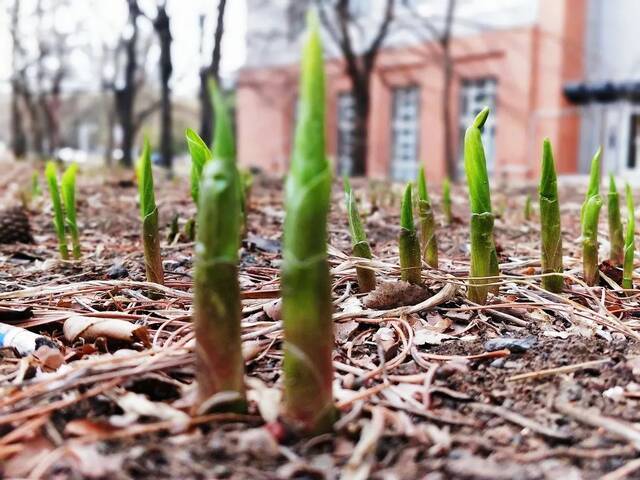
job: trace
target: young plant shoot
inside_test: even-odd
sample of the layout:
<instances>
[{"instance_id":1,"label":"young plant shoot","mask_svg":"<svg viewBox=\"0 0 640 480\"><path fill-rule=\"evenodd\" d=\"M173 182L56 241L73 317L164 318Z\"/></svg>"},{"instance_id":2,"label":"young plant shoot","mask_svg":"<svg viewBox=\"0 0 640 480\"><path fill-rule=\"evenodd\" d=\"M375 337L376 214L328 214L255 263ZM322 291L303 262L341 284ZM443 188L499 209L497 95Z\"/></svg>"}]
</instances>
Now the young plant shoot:
<instances>
[{"instance_id":1,"label":"young plant shoot","mask_svg":"<svg viewBox=\"0 0 640 480\"><path fill-rule=\"evenodd\" d=\"M610 173L609 190L607 198L608 221L610 248L610 258L611 263L618 266L623 263L624 255L624 245L623 230L621 220L619 201L619 196L613 175Z\"/></svg>"},{"instance_id":2,"label":"young plant shoot","mask_svg":"<svg viewBox=\"0 0 640 480\"><path fill-rule=\"evenodd\" d=\"M598 148L591 162L590 170L590 174L588 188L587 192L585 196L585 200L582 206L581 211L581 224L584 216L584 211L587 203L589 199L593 196L599 195L601 160L601 148Z\"/></svg>"},{"instance_id":3,"label":"young plant shoot","mask_svg":"<svg viewBox=\"0 0 640 480\"><path fill-rule=\"evenodd\" d=\"M489 114L489 109L485 108L476 117L472 125L466 129L464 144L464 161L469 191L471 211L471 260L470 283L468 291L468 296L471 301L480 304L486 303L487 295L489 291L497 292L497 286L490 288L489 283L496 281L499 274L497 255L493 235L494 217L492 211L488 176L484 151L481 138L481 130Z\"/></svg>"},{"instance_id":4,"label":"young plant shoot","mask_svg":"<svg viewBox=\"0 0 640 480\"><path fill-rule=\"evenodd\" d=\"M140 208L142 223L142 235L144 252L146 276L147 281L160 284L164 284L164 274L161 256L159 232L158 231L158 210L155 201L154 186L151 159L150 145L147 138L145 139L142 153L139 159L137 167L137 172L140 201Z\"/></svg>"},{"instance_id":5,"label":"young plant shoot","mask_svg":"<svg viewBox=\"0 0 640 480\"><path fill-rule=\"evenodd\" d=\"M446 225L451 225L453 219L452 212L451 187L450 179L446 176L443 181L442 188L442 197L443 211Z\"/></svg>"},{"instance_id":6,"label":"young plant shoot","mask_svg":"<svg viewBox=\"0 0 640 480\"><path fill-rule=\"evenodd\" d=\"M541 253L542 273L546 275L542 277L542 288L554 293L561 293L563 286L563 279L562 275L563 269L561 227L560 214L555 165L552 149L549 140L545 139L543 143L543 150L539 196L541 233Z\"/></svg>"},{"instance_id":7,"label":"young plant shoot","mask_svg":"<svg viewBox=\"0 0 640 480\"><path fill-rule=\"evenodd\" d=\"M201 184L197 196L199 200L195 272L194 320L195 327L198 392L199 403L206 407L239 412L246 410L244 379L244 361L242 356L240 288L238 278L238 253L240 237L240 201L238 185L240 180L236 166L235 148L230 119L219 90L214 89L212 99L216 117L212 158L204 167Z\"/></svg>"},{"instance_id":8,"label":"young plant shoot","mask_svg":"<svg viewBox=\"0 0 640 480\"><path fill-rule=\"evenodd\" d=\"M191 186L191 195L196 207L199 203L198 199L201 180L203 169L205 165L212 157L212 153L210 149L196 132L191 129L187 129L185 134L187 145L191 158L190 182Z\"/></svg>"},{"instance_id":9,"label":"young plant shoot","mask_svg":"<svg viewBox=\"0 0 640 480\"><path fill-rule=\"evenodd\" d=\"M353 248L353 256L368 259L372 259L372 254L370 246L367 240L366 233L363 227L359 213L356 200L347 177L345 175L344 180L344 186L346 203L350 232ZM375 273L372 269L358 266L356 268L359 290L362 293L368 292L375 289L376 283Z\"/></svg>"},{"instance_id":10,"label":"young plant shoot","mask_svg":"<svg viewBox=\"0 0 640 480\"><path fill-rule=\"evenodd\" d=\"M633 276L635 249L635 213L632 190L627 182L626 187L627 217L627 229L625 235L623 274L623 280L622 287L625 289L633 289Z\"/></svg>"},{"instance_id":11,"label":"young plant shoot","mask_svg":"<svg viewBox=\"0 0 640 480\"><path fill-rule=\"evenodd\" d=\"M61 181L62 198L66 217L66 224L70 233L72 245L72 251L74 259L80 259L81 255L81 251L79 239L79 232L77 224L77 220L75 192L77 165L72 163L66 170L63 175Z\"/></svg>"},{"instance_id":12,"label":"young plant shoot","mask_svg":"<svg viewBox=\"0 0 640 480\"><path fill-rule=\"evenodd\" d=\"M51 161L47 163L45 170L45 175L49 188L53 209L53 221L54 227L58 241L58 247L60 255L63 260L69 260L69 253L67 243L66 232L62 204L58 182L56 164Z\"/></svg>"},{"instance_id":13,"label":"young plant shoot","mask_svg":"<svg viewBox=\"0 0 640 480\"><path fill-rule=\"evenodd\" d=\"M527 195L525 202L524 211L524 217L525 221L530 221L532 216L532 203L531 196Z\"/></svg>"},{"instance_id":14,"label":"young plant shoot","mask_svg":"<svg viewBox=\"0 0 640 480\"><path fill-rule=\"evenodd\" d=\"M300 105L290 169L285 188L286 215L284 227L284 240L282 274L283 317L284 331L284 383L283 416L298 428L307 433L330 432L336 415L332 392L333 368L332 364L333 330L330 276L327 258L327 220L330 199L331 177L325 142L325 80L323 54L317 18L311 12L308 17L308 28L302 59L300 89Z\"/></svg>"},{"instance_id":15,"label":"young plant shoot","mask_svg":"<svg viewBox=\"0 0 640 480\"><path fill-rule=\"evenodd\" d=\"M417 182L418 194L418 212L420 227L420 243L422 251L422 257L429 266L433 268L438 268L438 250L436 234L436 226L433 211L428 193L423 165L419 170Z\"/></svg>"},{"instance_id":16,"label":"young plant shoot","mask_svg":"<svg viewBox=\"0 0 640 480\"><path fill-rule=\"evenodd\" d=\"M582 231L583 255L583 273L584 281L590 286L596 285L599 279L598 258L598 242L597 238L599 214L602 206L602 201L600 195L594 195L587 200L583 206Z\"/></svg>"},{"instance_id":17,"label":"young plant shoot","mask_svg":"<svg viewBox=\"0 0 640 480\"><path fill-rule=\"evenodd\" d=\"M412 192L411 183L407 183L404 194L401 206L401 214L399 244L399 250L401 273L401 279L412 284L421 284L421 267L420 244L414 224L412 202Z\"/></svg>"}]
</instances>

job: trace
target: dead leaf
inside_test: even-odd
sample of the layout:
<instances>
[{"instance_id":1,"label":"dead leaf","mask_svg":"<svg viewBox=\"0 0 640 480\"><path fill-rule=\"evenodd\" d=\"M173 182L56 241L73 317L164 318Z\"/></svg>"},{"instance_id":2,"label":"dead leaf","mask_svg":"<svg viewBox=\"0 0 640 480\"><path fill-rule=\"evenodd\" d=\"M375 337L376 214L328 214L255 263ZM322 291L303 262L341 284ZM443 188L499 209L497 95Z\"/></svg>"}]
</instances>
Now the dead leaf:
<instances>
[{"instance_id":1,"label":"dead leaf","mask_svg":"<svg viewBox=\"0 0 640 480\"><path fill-rule=\"evenodd\" d=\"M100 337L127 342L141 342L146 348L151 346L147 329L146 327L134 324L124 320L92 317L84 316L72 316L65 321L63 327L65 337L71 344L80 339L87 341L93 341Z\"/></svg>"}]
</instances>

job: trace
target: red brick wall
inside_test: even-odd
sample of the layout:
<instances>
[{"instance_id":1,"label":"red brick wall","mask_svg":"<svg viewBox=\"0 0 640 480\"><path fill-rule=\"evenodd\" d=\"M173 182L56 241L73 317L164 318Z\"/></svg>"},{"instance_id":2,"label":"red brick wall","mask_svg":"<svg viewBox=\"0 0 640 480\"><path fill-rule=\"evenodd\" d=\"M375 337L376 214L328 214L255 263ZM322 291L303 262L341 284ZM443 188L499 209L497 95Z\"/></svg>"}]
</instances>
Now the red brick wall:
<instances>
[{"instance_id":1,"label":"red brick wall","mask_svg":"<svg viewBox=\"0 0 640 480\"><path fill-rule=\"evenodd\" d=\"M493 76L497 81L496 130L496 174L501 175L533 178L538 174L541 139L549 135L554 147L560 172L574 172L577 167L579 116L567 106L562 94L563 82L581 78L583 73L583 49L585 0L540 0L540 26L487 32L473 36L454 39L451 45L455 75L451 94L452 131L456 150L458 145L459 88L461 79ZM441 113L443 84L441 62L437 46L431 44L399 49L385 49L378 58L372 84L368 170L371 177L388 177L390 168L391 132L391 89L398 86L418 85L420 89L420 160L424 162L429 180L439 182L445 174L443 127ZM258 166L271 173L284 173L288 165L297 79L297 67L245 70L240 75L237 100L238 151L241 164ZM349 82L338 60L327 63L327 136L330 155L335 159L336 147L336 98L338 93L349 90Z\"/></svg>"}]
</instances>

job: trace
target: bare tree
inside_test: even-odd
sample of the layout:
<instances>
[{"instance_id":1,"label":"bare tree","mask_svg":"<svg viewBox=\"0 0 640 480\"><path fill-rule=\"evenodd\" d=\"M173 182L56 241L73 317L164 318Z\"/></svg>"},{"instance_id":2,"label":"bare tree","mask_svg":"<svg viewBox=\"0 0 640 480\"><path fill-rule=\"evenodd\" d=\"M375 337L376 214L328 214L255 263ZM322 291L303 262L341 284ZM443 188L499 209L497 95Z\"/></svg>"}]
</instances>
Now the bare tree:
<instances>
[{"instance_id":1,"label":"bare tree","mask_svg":"<svg viewBox=\"0 0 640 480\"><path fill-rule=\"evenodd\" d=\"M451 106L452 84L454 71L450 48L451 33L453 24L456 0L448 0L445 20L441 35L439 37L439 42L442 52L443 82L442 120L444 128L445 162L446 160L447 173L450 178L455 180L458 174L458 170L453 141L452 122L450 104Z\"/></svg>"},{"instance_id":2,"label":"bare tree","mask_svg":"<svg viewBox=\"0 0 640 480\"><path fill-rule=\"evenodd\" d=\"M210 63L200 70L200 135L205 143L210 144L212 140L212 136L214 120L213 115L213 108L209 97L208 86L208 82L211 78L218 82L220 66L222 41L224 30L224 17L226 8L227 0L217 0L217 17L214 35L214 41ZM202 36L204 36L204 17L201 17L201 22ZM201 51L203 48L203 42L201 38Z\"/></svg>"},{"instance_id":3,"label":"bare tree","mask_svg":"<svg viewBox=\"0 0 640 480\"><path fill-rule=\"evenodd\" d=\"M25 156L27 152L27 142L22 111L20 107L20 82L21 76L18 71L20 67L19 60L23 52L20 40L19 24L20 20L20 8L21 4L20 0L14 0L11 10L10 31L12 42L12 74L10 79L11 91L11 146L13 153L16 158L21 158Z\"/></svg>"},{"instance_id":4,"label":"bare tree","mask_svg":"<svg viewBox=\"0 0 640 480\"><path fill-rule=\"evenodd\" d=\"M170 80L172 75L173 69L171 54L171 48L172 38L170 28L170 20L166 10L166 2L164 1L158 6L157 15L153 22L154 29L159 38L160 50L161 110L161 164L171 170L173 157L172 120L172 109Z\"/></svg>"},{"instance_id":5,"label":"bare tree","mask_svg":"<svg viewBox=\"0 0 640 480\"><path fill-rule=\"evenodd\" d=\"M386 0L383 17L368 46L360 54L354 47L353 31L357 29L356 20L351 13L351 0L336 0L331 2L324 0L316 0L321 22L327 31L337 44L344 59L346 73L351 81L352 93L354 101L355 118L353 131L351 156L352 162L352 175L366 175L368 138L368 124L371 102L371 79L378 54L389 31L389 27L394 17L395 0ZM331 15L328 10L332 10Z\"/></svg>"},{"instance_id":6,"label":"bare tree","mask_svg":"<svg viewBox=\"0 0 640 480\"><path fill-rule=\"evenodd\" d=\"M127 33L123 36L122 43L125 59L124 81L122 85L114 84L115 105L116 117L121 130L122 140L121 146L122 150L121 165L131 167L133 163L132 156L132 151L136 132L134 114L135 102L138 88L137 79L138 64L137 47L139 29L138 20L141 15L141 11L138 4L138 0L127 0L128 12Z\"/></svg>"}]
</instances>

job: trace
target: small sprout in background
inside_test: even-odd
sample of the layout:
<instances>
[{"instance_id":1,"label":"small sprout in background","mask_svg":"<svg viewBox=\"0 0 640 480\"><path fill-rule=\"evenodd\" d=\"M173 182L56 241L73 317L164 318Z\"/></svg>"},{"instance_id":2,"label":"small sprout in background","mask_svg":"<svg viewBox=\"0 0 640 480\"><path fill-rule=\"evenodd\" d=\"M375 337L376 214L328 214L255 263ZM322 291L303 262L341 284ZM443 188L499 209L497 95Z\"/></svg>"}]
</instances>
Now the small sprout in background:
<instances>
[{"instance_id":1,"label":"small sprout in background","mask_svg":"<svg viewBox=\"0 0 640 480\"><path fill-rule=\"evenodd\" d=\"M289 174L286 181L285 196L286 214L284 226L284 239L282 273L282 313L284 329L284 381L283 418L307 434L316 434L331 431L337 413L332 394L333 370L332 356L333 346L333 329L330 272L327 257L327 218L329 210L331 186L331 171L327 158L325 132L325 80L323 54L317 18L311 11L308 17L308 28L301 63L300 104Z\"/></svg>"},{"instance_id":2,"label":"small sprout in background","mask_svg":"<svg viewBox=\"0 0 640 480\"><path fill-rule=\"evenodd\" d=\"M633 289L633 277L635 250L635 213L632 190L627 182L626 187L627 217L627 229L625 235L623 274L623 280L622 287L625 289Z\"/></svg>"},{"instance_id":3,"label":"small sprout in background","mask_svg":"<svg viewBox=\"0 0 640 480\"><path fill-rule=\"evenodd\" d=\"M67 226L70 233L72 245L72 251L74 259L80 259L81 255L81 250L79 238L79 232L77 224L77 216L75 195L77 166L76 164L71 164L64 173L61 181L62 199L64 203Z\"/></svg>"},{"instance_id":4,"label":"small sprout in background","mask_svg":"<svg viewBox=\"0 0 640 480\"><path fill-rule=\"evenodd\" d=\"M191 129L187 129L185 133L187 144L191 159L190 181L191 189L191 195L194 203L197 207L199 203L198 199L202 173L205 164L211 160L212 154L210 149L196 132ZM195 219L187 219L184 232L187 239L191 241L195 241Z\"/></svg>"},{"instance_id":5,"label":"small sprout in background","mask_svg":"<svg viewBox=\"0 0 640 480\"><path fill-rule=\"evenodd\" d=\"M445 225L451 225L453 220L452 209L451 188L451 184L449 178L445 177L442 184L442 202L445 221Z\"/></svg>"},{"instance_id":6,"label":"small sprout in background","mask_svg":"<svg viewBox=\"0 0 640 480\"><path fill-rule=\"evenodd\" d=\"M240 412L246 411L244 377L244 364L241 341L241 322L242 314L238 276L238 254L240 237L241 203L234 142L229 116L219 91L214 87L212 101L216 117L212 160L205 165L198 194L198 223L196 249L194 301L194 319L196 338L196 351L198 391L198 401L204 411L213 409Z\"/></svg>"},{"instance_id":7,"label":"small sprout in background","mask_svg":"<svg viewBox=\"0 0 640 480\"><path fill-rule=\"evenodd\" d=\"M180 233L179 228L179 216L176 212L173 216L171 221L169 225L169 232L167 235L167 242L172 243L178 239Z\"/></svg>"},{"instance_id":8,"label":"small sprout in background","mask_svg":"<svg viewBox=\"0 0 640 480\"><path fill-rule=\"evenodd\" d=\"M212 157L211 151L205 143L197 133L191 129L187 129L185 135L187 145L191 158L191 168L190 173L191 195L196 207L198 205L199 191L202 173L204 166Z\"/></svg>"},{"instance_id":9,"label":"small sprout in background","mask_svg":"<svg viewBox=\"0 0 640 480\"><path fill-rule=\"evenodd\" d=\"M438 250L436 234L436 227L434 215L427 189L426 180L423 166L420 166L417 182L418 192L418 213L420 228L420 243L422 251L422 257L427 264L433 268L438 268Z\"/></svg>"},{"instance_id":10,"label":"small sprout in background","mask_svg":"<svg viewBox=\"0 0 640 480\"><path fill-rule=\"evenodd\" d=\"M525 200L524 213L524 217L525 221L530 221L532 217L532 208L533 210L531 197L528 193Z\"/></svg>"},{"instance_id":11,"label":"small sprout in background","mask_svg":"<svg viewBox=\"0 0 640 480\"><path fill-rule=\"evenodd\" d=\"M422 283L421 276L421 267L420 244L414 224L412 206L412 192L411 183L407 183L405 190L401 207L401 214L399 244L399 250L401 273L401 279L409 283L418 285Z\"/></svg>"},{"instance_id":12,"label":"small sprout in background","mask_svg":"<svg viewBox=\"0 0 640 480\"><path fill-rule=\"evenodd\" d=\"M35 198L41 196L42 194L42 190L40 184L40 180L39 173L38 171L34 171L31 178L31 187L30 191L31 195L31 198Z\"/></svg>"},{"instance_id":13,"label":"small sprout in background","mask_svg":"<svg viewBox=\"0 0 640 480\"><path fill-rule=\"evenodd\" d=\"M624 255L624 241L619 202L619 197L614 178L612 173L609 177L609 190L607 198L608 221L610 248L610 254L609 258L612 264L619 266L623 263Z\"/></svg>"},{"instance_id":14,"label":"small sprout in background","mask_svg":"<svg viewBox=\"0 0 640 480\"><path fill-rule=\"evenodd\" d=\"M582 206L580 218L582 224L582 221L586 204L591 197L594 196L599 195L600 180L601 150L599 147L591 161L589 182L587 192L585 196L585 200Z\"/></svg>"},{"instance_id":15,"label":"small sprout in background","mask_svg":"<svg viewBox=\"0 0 640 480\"><path fill-rule=\"evenodd\" d=\"M539 196L541 233L541 255L542 273L546 275L542 279L542 287L553 293L561 293L563 286L563 268L561 222L557 184L557 178L553 154L550 142L545 138L543 145L543 150Z\"/></svg>"},{"instance_id":16,"label":"small sprout in background","mask_svg":"<svg viewBox=\"0 0 640 480\"><path fill-rule=\"evenodd\" d=\"M497 292L497 285L491 287L490 283L497 280L499 273L498 263L493 234L494 218L491 205L490 189L484 151L481 138L481 130L489 114L489 109L485 108L476 117L472 125L466 130L464 144L464 162L469 191L471 214L471 260L470 283L468 290L468 298L473 302L480 304L485 304L489 291Z\"/></svg>"},{"instance_id":17,"label":"small sprout in background","mask_svg":"<svg viewBox=\"0 0 640 480\"><path fill-rule=\"evenodd\" d=\"M53 161L49 161L46 166L45 175L49 188L53 209L53 222L58 241L58 246L61 258L64 260L68 260L69 258L64 217L58 182L56 165Z\"/></svg>"},{"instance_id":18,"label":"small sprout in background","mask_svg":"<svg viewBox=\"0 0 640 480\"><path fill-rule=\"evenodd\" d=\"M598 242L597 238L599 214L602 206L602 201L600 195L594 195L588 199L583 206L582 232L583 254L583 273L584 281L590 286L596 285L599 279L598 258Z\"/></svg>"},{"instance_id":19,"label":"small sprout in background","mask_svg":"<svg viewBox=\"0 0 640 480\"><path fill-rule=\"evenodd\" d=\"M353 256L368 259L372 259L372 253L360 217L356 200L348 179L345 175L344 180L344 186L347 212L351 238L353 247ZM362 293L368 292L376 288L376 282L375 271L369 268L357 266L356 268L359 290Z\"/></svg>"},{"instance_id":20,"label":"small sprout in background","mask_svg":"<svg viewBox=\"0 0 640 480\"><path fill-rule=\"evenodd\" d=\"M142 237L143 241L146 275L147 281L160 284L164 284L164 274L161 256L159 232L158 229L158 209L155 202L154 185L149 141L145 137L143 149L137 165L137 171L140 201L140 210L142 222Z\"/></svg>"}]
</instances>

